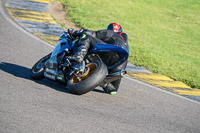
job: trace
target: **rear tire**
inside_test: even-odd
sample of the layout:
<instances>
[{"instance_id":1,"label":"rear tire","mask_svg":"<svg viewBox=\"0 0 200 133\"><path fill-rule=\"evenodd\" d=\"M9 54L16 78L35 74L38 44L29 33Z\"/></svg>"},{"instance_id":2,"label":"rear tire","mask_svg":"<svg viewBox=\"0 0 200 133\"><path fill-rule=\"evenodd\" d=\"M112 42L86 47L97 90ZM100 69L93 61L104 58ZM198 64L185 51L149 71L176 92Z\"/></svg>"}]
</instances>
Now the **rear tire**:
<instances>
[{"instance_id":1,"label":"rear tire","mask_svg":"<svg viewBox=\"0 0 200 133\"><path fill-rule=\"evenodd\" d=\"M67 87L71 93L75 94L80 95L84 94L94 89L104 80L106 76L108 71L106 66L103 62L96 60L97 61L92 61L92 62L86 65L86 67L89 67L89 72L86 73L88 74L83 74L81 78L77 77L76 75L72 76L72 77L68 82Z\"/></svg>"},{"instance_id":2,"label":"rear tire","mask_svg":"<svg viewBox=\"0 0 200 133\"><path fill-rule=\"evenodd\" d=\"M51 53L47 55L39 60L32 68L30 73L30 77L33 79L40 80L44 78L44 73L45 67L46 67L44 63L51 57Z\"/></svg>"}]
</instances>

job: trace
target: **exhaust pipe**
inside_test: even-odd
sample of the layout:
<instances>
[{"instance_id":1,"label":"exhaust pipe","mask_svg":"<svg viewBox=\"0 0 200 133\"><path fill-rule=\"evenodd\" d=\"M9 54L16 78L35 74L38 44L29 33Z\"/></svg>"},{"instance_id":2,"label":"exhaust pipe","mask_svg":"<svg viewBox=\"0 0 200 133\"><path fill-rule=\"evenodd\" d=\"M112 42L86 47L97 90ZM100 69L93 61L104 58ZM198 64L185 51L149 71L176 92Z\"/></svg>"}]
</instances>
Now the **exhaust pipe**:
<instances>
[{"instance_id":1,"label":"exhaust pipe","mask_svg":"<svg viewBox=\"0 0 200 133\"><path fill-rule=\"evenodd\" d=\"M102 86L103 86L107 83L109 83L119 79L123 77L127 72L126 71L122 69L122 70L114 73L108 74L101 84L99 85Z\"/></svg>"}]
</instances>

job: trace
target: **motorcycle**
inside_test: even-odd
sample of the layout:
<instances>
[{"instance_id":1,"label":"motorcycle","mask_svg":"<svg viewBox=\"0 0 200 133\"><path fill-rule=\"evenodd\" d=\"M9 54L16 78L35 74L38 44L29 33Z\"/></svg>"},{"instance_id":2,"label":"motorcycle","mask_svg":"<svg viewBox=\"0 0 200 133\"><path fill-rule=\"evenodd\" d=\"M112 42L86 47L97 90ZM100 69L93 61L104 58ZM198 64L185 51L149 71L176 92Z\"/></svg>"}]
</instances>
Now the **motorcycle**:
<instances>
[{"instance_id":1,"label":"motorcycle","mask_svg":"<svg viewBox=\"0 0 200 133\"><path fill-rule=\"evenodd\" d=\"M93 90L98 86L102 86L108 83L116 80L123 77L126 72L125 70L121 70L117 72L109 72L111 70L118 67L128 59L128 51L120 47L109 44L97 44L93 48L89 50L83 61L79 64L71 61L66 57L72 56L74 53L73 48L77 45L75 45L78 41L78 39L69 39L69 32L64 32L60 37L58 42L55 47L53 51L49 54L40 59L32 68L30 74L31 78L38 80L45 78L66 83L66 86L69 91L74 94L81 95Z\"/></svg>"}]
</instances>

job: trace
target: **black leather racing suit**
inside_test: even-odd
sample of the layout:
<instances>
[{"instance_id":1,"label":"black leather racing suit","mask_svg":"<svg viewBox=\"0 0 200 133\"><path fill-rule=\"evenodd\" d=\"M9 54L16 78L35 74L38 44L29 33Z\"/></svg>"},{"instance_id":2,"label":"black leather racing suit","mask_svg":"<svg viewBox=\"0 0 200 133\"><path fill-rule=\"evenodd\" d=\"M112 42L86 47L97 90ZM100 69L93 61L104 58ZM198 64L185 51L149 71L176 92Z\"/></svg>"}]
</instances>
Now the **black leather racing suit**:
<instances>
[{"instance_id":1,"label":"black leather racing suit","mask_svg":"<svg viewBox=\"0 0 200 133\"><path fill-rule=\"evenodd\" d=\"M80 62L82 61L87 53L88 50L93 48L97 43L105 44L112 44L123 48L129 51L128 38L127 34L123 32L114 32L111 30L105 30L93 31L85 29L82 29L78 31L75 31L73 35L74 37L79 36L80 38L80 39L77 46L73 49L76 51L74 56L72 57ZM108 85L103 86L103 89L109 93L113 91L118 91L119 85L121 81L121 79L111 82L111 84L106 84ZM122 70L120 69L125 69L128 61L127 61L123 63L123 64L116 68L110 71L112 72L116 72Z\"/></svg>"}]
</instances>

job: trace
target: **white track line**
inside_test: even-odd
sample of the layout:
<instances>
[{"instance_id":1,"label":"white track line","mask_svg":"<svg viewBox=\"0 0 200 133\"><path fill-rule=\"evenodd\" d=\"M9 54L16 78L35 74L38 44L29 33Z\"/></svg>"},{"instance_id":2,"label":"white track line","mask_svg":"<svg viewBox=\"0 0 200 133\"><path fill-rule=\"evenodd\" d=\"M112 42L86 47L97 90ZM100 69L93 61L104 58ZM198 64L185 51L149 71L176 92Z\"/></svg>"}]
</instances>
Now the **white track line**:
<instances>
[{"instance_id":1,"label":"white track line","mask_svg":"<svg viewBox=\"0 0 200 133\"><path fill-rule=\"evenodd\" d=\"M200 104L200 102L199 102L195 100L193 100L189 98L187 98L178 94L165 90L152 85L146 83L138 80L130 77L124 76L126 79L131 80L138 83L143 85L157 90L171 95L184 99L195 103Z\"/></svg>"}]
</instances>

